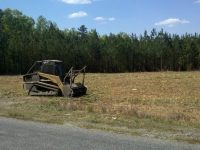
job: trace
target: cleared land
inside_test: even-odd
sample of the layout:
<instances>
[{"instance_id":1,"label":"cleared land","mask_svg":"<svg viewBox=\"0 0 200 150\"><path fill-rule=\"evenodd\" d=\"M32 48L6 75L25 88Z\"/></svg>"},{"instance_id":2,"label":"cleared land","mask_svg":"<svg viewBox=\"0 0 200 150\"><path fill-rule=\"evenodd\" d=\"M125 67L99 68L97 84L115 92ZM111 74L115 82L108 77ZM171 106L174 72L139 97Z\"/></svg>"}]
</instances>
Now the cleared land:
<instances>
[{"instance_id":1,"label":"cleared land","mask_svg":"<svg viewBox=\"0 0 200 150\"><path fill-rule=\"evenodd\" d=\"M27 96L27 92L22 90L22 76L0 76L0 116L12 117L26 120L30 120L43 122L77 126L89 128L95 128L109 131L161 138L174 139L186 141L193 143L200 143L200 72L196 71L197 72L171 72L137 73L103 74L86 74L85 84L88 88L87 95L75 98L53 97L31 97Z\"/></svg>"}]
</instances>

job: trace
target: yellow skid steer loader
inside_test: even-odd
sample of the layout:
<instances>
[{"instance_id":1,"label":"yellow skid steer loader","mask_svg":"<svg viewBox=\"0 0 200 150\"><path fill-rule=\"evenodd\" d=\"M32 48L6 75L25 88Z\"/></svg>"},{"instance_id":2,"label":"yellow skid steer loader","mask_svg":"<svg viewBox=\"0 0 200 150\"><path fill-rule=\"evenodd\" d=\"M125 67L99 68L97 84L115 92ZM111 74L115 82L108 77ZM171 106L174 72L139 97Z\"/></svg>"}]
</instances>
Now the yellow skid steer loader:
<instances>
[{"instance_id":1,"label":"yellow skid steer loader","mask_svg":"<svg viewBox=\"0 0 200 150\"><path fill-rule=\"evenodd\" d=\"M84 85L85 71L86 66L79 70L74 70L73 67L66 73L64 72L63 65L62 61L58 60L45 60L41 61L36 61L32 67L29 70L23 77L23 88L28 91L28 95L33 96L42 96L42 95L46 96L51 95L55 96L59 95L68 96L76 96L86 94L87 89ZM76 76L81 73L83 74L82 83L74 83Z\"/></svg>"}]
</instances>

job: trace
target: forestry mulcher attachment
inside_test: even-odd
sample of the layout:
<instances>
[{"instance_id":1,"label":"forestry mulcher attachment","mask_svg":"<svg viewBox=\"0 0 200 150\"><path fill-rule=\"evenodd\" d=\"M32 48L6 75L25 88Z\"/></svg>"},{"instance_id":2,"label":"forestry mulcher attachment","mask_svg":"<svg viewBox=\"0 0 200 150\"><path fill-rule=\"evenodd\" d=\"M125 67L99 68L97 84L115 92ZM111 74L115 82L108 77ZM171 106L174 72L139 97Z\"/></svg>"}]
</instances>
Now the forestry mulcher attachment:
<instances>
[{"instance_id":1,"label":"forestry mulcher attachment","mask_svg":"<svg viewBox=\"0 0 200 150\"><path fill-rule=\"evenodd\" d=\"M67 96L75 96L82 95L86 93L87 89L84 85L85 71L86 66L79 70L74 70L73 67L66 73L64 72L63 65L62 61L58 60L45 60L43 61L36 61L35 63L30 69L27 73L27 74L23 76L23 88L28 91L28 95L33 96L43 96L41 95L48 96L53 96L62 95L66 97ZM76 76L81 73L83 74L82 83L74 83Z\"/></svg>"}]
</instances>

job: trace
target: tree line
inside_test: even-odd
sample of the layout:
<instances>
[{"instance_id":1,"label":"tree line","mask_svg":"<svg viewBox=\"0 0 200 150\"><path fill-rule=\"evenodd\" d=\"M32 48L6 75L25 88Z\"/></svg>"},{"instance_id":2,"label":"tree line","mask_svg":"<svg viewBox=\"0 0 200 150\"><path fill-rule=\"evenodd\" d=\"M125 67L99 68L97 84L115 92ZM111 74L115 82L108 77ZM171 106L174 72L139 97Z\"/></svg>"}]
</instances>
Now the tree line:
<instances>
[{"instance_id":1,"label":"tree line","mask_svg":"<svg viewBox=\"0 0 200 150\"><path fill-rule=\"evenodd\" d=\"M87 72L100 72L104 73L117 72L127 72L150 71L181 71L200 70L200 35L196 33L194 34L185 33L184 35L170 34L162 30L158 31L154 28L149 35L146 30L145 30L143 35L130 34L130 35L123 32L116 34L111 33L108 35L104 35L100 36L95 28L88 31L86 26L82 25L77 30L76 28L60 30L57 26L55 22L49 21L43 16L39 16L36 22L33 18L24 15L21 11L8 9L2 10L0 8L0 74L25 74L36 60L56 59L61 60L64 62L66 68L73 66L78 69L79 69L85 65L87 66Z\"/></svg>"}]
</instances>

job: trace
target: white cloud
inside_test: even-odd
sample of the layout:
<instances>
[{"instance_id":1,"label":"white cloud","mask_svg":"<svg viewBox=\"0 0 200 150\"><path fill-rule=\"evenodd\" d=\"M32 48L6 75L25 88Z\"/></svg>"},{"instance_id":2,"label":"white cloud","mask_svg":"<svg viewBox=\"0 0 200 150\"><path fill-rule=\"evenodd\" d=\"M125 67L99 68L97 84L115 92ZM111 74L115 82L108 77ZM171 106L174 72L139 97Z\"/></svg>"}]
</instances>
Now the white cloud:
<instances>
[{"instance_id":1,"label":"white cloud","mask_svg":"<svg viewBox=\"0 0 200 150\"><path fill-rule=\"evenodd\" d=\"M117 20L113 17L108 19L110 20L108 21L112 21Z\"/></svg>"},{"instance_id":2,"label":"white cloud","mask_svg":"<svg viewBox=\"0 0 200 150\"><path fill-rule=\"evenodd\" d=\"M157 23L153 24L158 26L159 25L169 25L169 27L173 27L175 23L176 24L178 24L182 23L180 24L191 23L189 21L185 20L180 20L177 18L170 18L168 19Z\"/></svg>"},{"instance_id":3,"label":"white cloud","mask_svg":"<svg viewBox=\"0 0 200 150\"><path fill-rule=\"evenodd\" d=\"M200 4L200 0L196 0L194 3Z\"/></svg>"},{"instance_id":4,"label":"white cloud","mask_svg":"<svg viewBox=\"0 0 200 150\"><path fill-rule=\"evenodd\" d=\"M96 17L94 20L98 21L102 21L106 19L106 18L101 17Z\"/></svg>"},{"instance_id":5,"label":"white cloud","mask_svg":"<svg viewBox=\"0 0 200 150\"><path fill-rule=\"evenodd\" d=\"M80 11L79 12L70 14L69 13L68 18L71 18L84 17L89 15L85 12L81 11Z\"/></svg>"},{"instance_id":6,"label":"white cloud","mask_svg":"<svg viewBox=\"0 0 200 150\"><path fill-rule=\"evenodd\" d=\"M94 20L98 21L102 21L107 20L112 21L116 20L114 17L110 18L98 17L97 16Z\"/></svg>"},{"instance_id":7,"label":"white cloud","mask_svg":"<svg viewBox=\"0 0 200 150\"><path fill-rule=\"evenodd\" d=\"M68 4L88 4L92 2L92 0L59 0Z\"/></svg>"}]
</instances>

